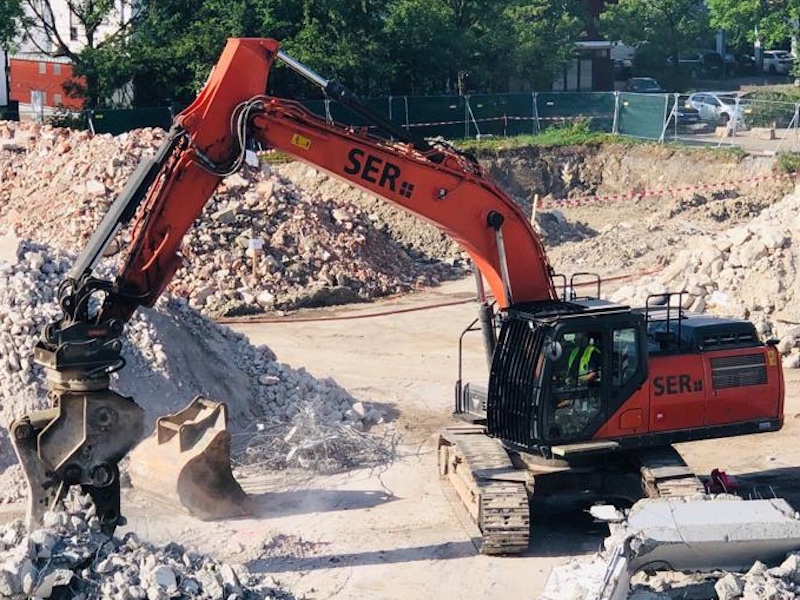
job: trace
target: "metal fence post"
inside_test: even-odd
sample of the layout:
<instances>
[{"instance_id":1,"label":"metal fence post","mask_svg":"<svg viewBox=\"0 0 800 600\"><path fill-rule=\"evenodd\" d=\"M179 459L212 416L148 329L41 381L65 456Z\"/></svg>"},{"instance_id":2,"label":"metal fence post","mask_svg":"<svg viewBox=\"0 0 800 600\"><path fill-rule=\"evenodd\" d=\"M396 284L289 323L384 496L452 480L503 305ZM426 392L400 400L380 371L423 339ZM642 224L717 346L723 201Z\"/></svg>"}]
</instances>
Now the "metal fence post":
<instances>
[{"instance_id":1,"label":"metal fence post","mask_svg":"<svg viewBox=\"0 0 800 600\"><path fill-rule=\"evenodd\" d=\"M537 99L537 92L532 92L532 123L533 127L532 132L534 134L541 131L541 126L539 118Z\"/></svg>"},{"instance_id":2,"label":"metal fence post","mask_svg":"<svg viewBox=\"0 0 800 600\"><path fill-rule=\"evenodd\" d=\"M467 139L469 138L469 122L470 124L469 115L470 108L469 105L469 95L464 95L463 97L465 101L464 108L464 127L465 125L464 134L464 138Z\"/></svg>"},{"instance_id":3,"label":"metal fence post","mask_svg":"<svg viewBox=\"0 0 800 600\"><path fill-rule=\"evenodd\" d=\"M403 96L404 100L405 118L405 126L407 130L410 130L409 110L408 101L408 96L406 95L407 96Z\"/></svg>"},{"instance_id":4,"label":"metal fence post","mask_svg":"<svg viewBox=\"0 0 800 600\"><path fill-rule=\"evenodd\" d=\"M620 99L620 94L618 91L614 91L614 111L612 123L612 134L617 135L619 134L619 121Z\"/></svg>"}]
</instances>

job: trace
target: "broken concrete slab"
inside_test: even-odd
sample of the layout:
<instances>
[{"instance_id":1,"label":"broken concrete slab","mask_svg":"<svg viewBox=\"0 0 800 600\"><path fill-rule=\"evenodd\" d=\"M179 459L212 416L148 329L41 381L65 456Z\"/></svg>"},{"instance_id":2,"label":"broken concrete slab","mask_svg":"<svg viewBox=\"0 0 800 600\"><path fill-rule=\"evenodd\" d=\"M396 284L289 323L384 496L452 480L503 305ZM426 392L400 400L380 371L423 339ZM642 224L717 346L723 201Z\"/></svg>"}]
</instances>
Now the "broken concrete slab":
<instances>
[{"instance_id":1,"label":"broken concrete slab","mask_svg":"<svg viewBox=\"0 0 800 600\"><path fill-rule=\"evenodd\" d=\"M601 506L590 512L597 518L606 515L611 534L604 542L605 551L589 559L575 560L552 571L540 600L571 600L575 598L591 598L597 600L629 600L631 592L650 598L696 598L736 594L739 586L734 585L739 579L725 577L725 571L764 571L765 576L793 578L795 572L800 573L800 556L790 554L800 548L800 516L785 499L745 500L735 496L722 495L685 498L643 499L628 511L625 522L618 522L617 512ZM641 590L636 573L647 572L655 589ZM683 574L680 582L673 579L676 571L716 573L715 577L693 577ZM652 574L663 571L663 579L657 584ZM772 569L767 569L767 564L780 564ZM790 559L792 555L797 559L797 567ZM774 585L770 580L758 585Z\"/></svg>"},{"instance_id":2,"label":"broken concrete slab","mask_svg":"<svg viewBox=\"0 0 800 600\"><path fill-rule=\"evenodd\" d=\"M641 501L632 506L625 525L610 525L615 537L625 536L631 553L630 566L634 571L650 565L661 565L673 569L701 570L706 569L746 570L757 560L767 563L779 562L790 552L800 548L800 519L797 513L784 499L744 500L733 497L700 500L668 499Z\"/></svg>"}]
</instances>

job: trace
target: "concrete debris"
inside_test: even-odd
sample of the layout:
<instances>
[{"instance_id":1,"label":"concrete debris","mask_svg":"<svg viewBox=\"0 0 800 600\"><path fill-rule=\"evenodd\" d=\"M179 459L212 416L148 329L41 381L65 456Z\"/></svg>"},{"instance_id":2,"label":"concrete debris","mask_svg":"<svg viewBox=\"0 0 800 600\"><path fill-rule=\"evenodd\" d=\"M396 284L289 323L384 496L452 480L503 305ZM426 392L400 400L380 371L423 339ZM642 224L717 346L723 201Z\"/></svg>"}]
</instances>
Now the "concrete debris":
<instances>
[{"instance_id":1,"label":"concrete debris","mask_svg":"<svg viewBox=\"0 0 800 600\"><path fill-rule=\"evenodd\" d=\"M762 337L779 339L778 348L785 357L784 366L795 368L800 365L800 328L790 324L800 321L800 305L797 301L799 253L794 239L800 236L800 187L793 193L763 210L748 222L715 235L701 234L693 237L690 247L679 253L663 271L620 288L611 296L612 300L638 306L644 305L648 295L683 290L688 291L684 308L693 311L748 319L755 323Z\"/></svg>"},{"instance_id":2,"label":"concrete debris","mask_svg":"<svg viewBox=\"0 0 800 600\"><path fill-rule=\"evenodd\" d=\"M778 561L791 551L800 548L800 520L789 504L783 499L747 500L725 495L697 500L678 498L639 501L631 508L623 524L610 524L611 539L624 540L632 552L629 563L633 569L645 568L651 564L669 565L675 569L747 569L757 560L768 562Z\"/></svg>"},{"instance_id":3,"label":"concrete debris","mask_svg":"<svg viewBox=\"0 0 800 600\"><path fill-rule=\"evenodd\" d=\"M101 532L99 520L87 510L88 505L71 496L72 503L78 506L69 510L47 513L51 527L28 532L21 521L14 521L0 530L0 597L13 600L56 598L78 600L144 600L234 598L241 600L259 600L269 598L292 600L295 596L282 588L269 576L250 572L245 566L227 564L174 543L161 547L142 541L132 532L111 539Z\"/></svg>"},{"instance_id":4,"label":"concrete debris","mask_svg":"<svg viewBox=\"0 0 800 600\"><path fill-rule=\"evenodd\" d=\"M306 371L277 362L274 353L266 346L252 346L245 336L213 322L190 307L184 299L164 296L153 309L141 309L127 325L123 339L123 355L128 365L113 377L112 387L124 395L131 396L145 408L150 431L157 416L176 412L198 393L227 404L237 460L252 460L247 448L256 453L258 461L271 468L298 467L330 471L359 464L372 465L385 460L394 451L390 439L372 436L366 430L385 417L375 406L362 402L363 408L353 409L357 401L331 378L316 379ZM0 421L4 427L21 414L49 406L42 368L33 363L33 350L45 325L61 316L53 292L72 266L76 256L22 239L16 249L16 265L0 261ZM4 428L0 430L0 488L1 501L10 502L24 498L26 491ZM108 259L97 268L98 277L112 278L114 266ZM282 442L288 431L298 427L290 442ZM267 432L281 443L263 443ZM269 424L265 431L258 432L255 423ZM291 444L299 448L289 457Z\"/></svg>"},{"instance_id":5,"label":"concrete debris","mask_svg":"<svg viewBox=\"0 0 800 600\"><path fill-rule=\"evenodd\" d=\"M256 168L248 167L224 180L184 239L185 266L177 272L169 290L208 316L231 316L358 301L413 290L465 275L467 262L460 251L444 263L437 255L422 254L395 242L361 207L343 198L303 192L265 166ZM11 233L69 251L81 250L142 157L152 155L166 134L160 129L141 129L117 136L96 135L44 125L0 121L0 140L12 140L25 151L3 151L0 172L0 233ZM115 242L109 252L125 250Z\"/></svg>"},{"instance_id":6,"label":"concrete debris","mask_svg":"<svg viewBox=\"0 0 800 600\"><path fill-rule=\"evenodd\" d=\"M623 523L610 523L610 534L604 542L604 549L596 555L573 560L566 565L554 568L539 600L709 600L758 599L787 600L800 595L800 518L784 499L744 500L734 496L721 495L693 498L644 499L634 504Z\"/></svg>"}]
</instances>

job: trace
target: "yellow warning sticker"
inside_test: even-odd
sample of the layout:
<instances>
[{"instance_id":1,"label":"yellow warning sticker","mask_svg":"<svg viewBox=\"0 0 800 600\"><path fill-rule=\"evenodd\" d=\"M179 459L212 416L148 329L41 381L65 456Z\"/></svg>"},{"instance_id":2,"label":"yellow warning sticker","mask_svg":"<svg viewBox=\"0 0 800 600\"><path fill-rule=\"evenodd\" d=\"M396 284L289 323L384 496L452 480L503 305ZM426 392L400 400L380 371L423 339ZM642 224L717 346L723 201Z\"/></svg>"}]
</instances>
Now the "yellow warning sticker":
<instances>
[{"instance_id":1,"label":"yellow warning sticker","mask_svg":"<svg viewBox=\"0 0 800 600\"><path fill-rule=\"evenodd\" d=\"M293 134L291 141L292 144L306 150L310 149L311 144L311 140L299 134Z\"/></svg>"}]
</instances>

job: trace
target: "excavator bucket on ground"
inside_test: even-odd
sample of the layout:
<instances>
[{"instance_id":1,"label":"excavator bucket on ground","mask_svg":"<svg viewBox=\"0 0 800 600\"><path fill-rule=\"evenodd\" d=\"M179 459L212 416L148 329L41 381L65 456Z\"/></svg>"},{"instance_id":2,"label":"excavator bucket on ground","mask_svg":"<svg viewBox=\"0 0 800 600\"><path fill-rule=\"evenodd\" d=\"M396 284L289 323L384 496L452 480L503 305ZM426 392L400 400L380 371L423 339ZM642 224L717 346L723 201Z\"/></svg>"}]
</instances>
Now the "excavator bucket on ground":
<instances>
[{"instance_id":1,"label":"excavator bucket on ground","mask_svg":"<svg viewBox=\"0 0 800 600\"><path fill-rule=\"evenodd\" d=\"M231 436L227 429L227 405L197 396L181 411L157 419L154 433L138 445L130 454L129 473L134 490L172 507L179 507L201 520L212 520L253 515L255 505L233 477L230 461Z\"/></svg>"}]
</instances>

